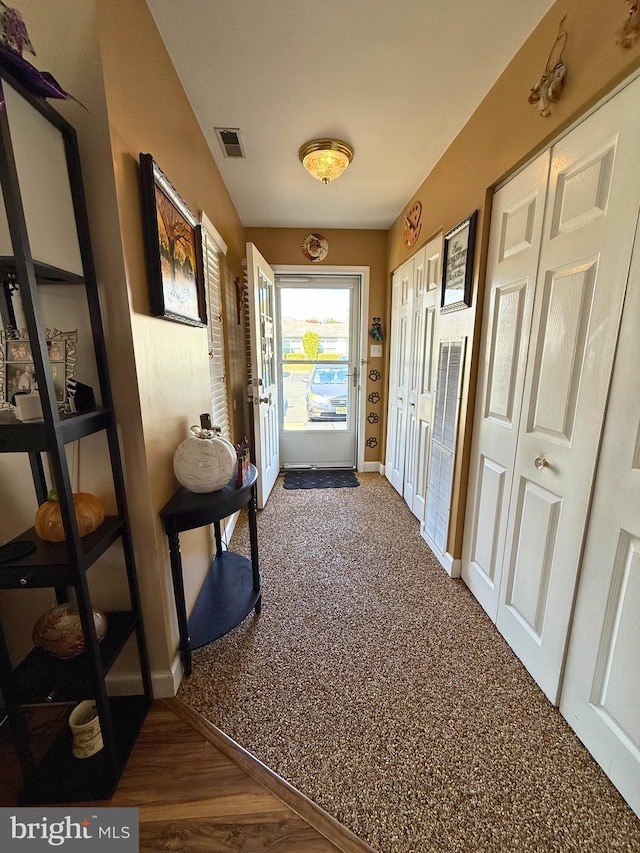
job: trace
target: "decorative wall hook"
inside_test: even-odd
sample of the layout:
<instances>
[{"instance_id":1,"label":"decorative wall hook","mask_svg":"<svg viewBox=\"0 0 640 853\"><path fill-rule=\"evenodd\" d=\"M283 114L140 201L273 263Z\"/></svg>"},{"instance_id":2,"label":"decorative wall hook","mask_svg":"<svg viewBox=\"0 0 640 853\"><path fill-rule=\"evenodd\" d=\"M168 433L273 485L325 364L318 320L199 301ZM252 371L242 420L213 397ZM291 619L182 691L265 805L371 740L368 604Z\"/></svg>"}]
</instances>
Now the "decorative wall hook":
<instances>
[{"instance_id":1,"label":"decorative wall hook","mask_svg":"<svg viewBox=\"0 0 640 853\"><path fill-rule=\"evenodd\" d=\"M372 321L372 326L369 332L370 336L374 339L378 341L383 341L383 334L381 326L381 317L374 317Z\"/></svg>"},{"instance_id":2,"label":"decorative wall hook","mask_svg":"<svg viewBox=\"0 0 640 853\"><path fill-rule=\"evenodd\" d=\"M551 115L554 104L560 100L565 84L567 73L567 69L562 58L567 39L567 32L562 29L565 20L564 16L560 23L557 37L549 55L544 72L537 84L531 88L528 100L530 104L536 104L541 117L547 117Z\"/></svg>"},{"instance_id":3,"label":"decorative wall hook","mask_svg":"<svg viewBox=\"0 0 640 853\"><path fill-rule=\"evenodd\" d=\"M616 44L626 49L631 48L636 40L640 35L640 2L637 0L624 0L628 8L627 15L623 24L616 34Z\"/></svg>"}]
</instances>

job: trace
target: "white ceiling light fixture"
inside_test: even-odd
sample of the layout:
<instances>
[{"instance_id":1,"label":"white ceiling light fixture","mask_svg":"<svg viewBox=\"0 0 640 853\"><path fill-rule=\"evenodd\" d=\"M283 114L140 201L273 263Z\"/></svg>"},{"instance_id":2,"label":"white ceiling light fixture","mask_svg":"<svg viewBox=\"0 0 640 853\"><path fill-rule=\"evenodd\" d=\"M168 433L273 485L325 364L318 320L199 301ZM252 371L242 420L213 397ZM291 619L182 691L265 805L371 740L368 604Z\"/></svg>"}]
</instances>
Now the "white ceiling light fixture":
<instances>
[{"instance_id":1,"label":"white ceiling light fixture","mask_svg":"<svg viewBox=\"0 0 640 853\"><path fill-rule=\"evenodd\" d=\"M307 142L299 149L299 158L305 169L315 178L326 184L340 176L351 163L354 155L353 149L346 143L340 140L329 138L323 138Z\"/></svg>"}]
</instances>

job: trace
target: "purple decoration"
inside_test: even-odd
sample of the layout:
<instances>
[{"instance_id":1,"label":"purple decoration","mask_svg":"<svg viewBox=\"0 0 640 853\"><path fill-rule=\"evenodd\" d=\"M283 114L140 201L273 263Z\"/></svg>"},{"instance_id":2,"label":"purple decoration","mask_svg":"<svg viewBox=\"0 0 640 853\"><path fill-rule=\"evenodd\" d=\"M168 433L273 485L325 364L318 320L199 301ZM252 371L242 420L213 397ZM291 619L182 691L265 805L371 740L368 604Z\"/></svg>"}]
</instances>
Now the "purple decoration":
<instances>
[{"instance_id":1,"label":"purple decoration","mask_svg":"<svg viewBox=\"0 0 640 853\"><path fill-rule=\"evenodd\" d=\"M47 72L41 72L30 63L12 49L0 43L0 68L7 71L31 93L46 98L57 98L62 99L73 98L59 84L52 75Z\"/></svg>"}]
</instances>

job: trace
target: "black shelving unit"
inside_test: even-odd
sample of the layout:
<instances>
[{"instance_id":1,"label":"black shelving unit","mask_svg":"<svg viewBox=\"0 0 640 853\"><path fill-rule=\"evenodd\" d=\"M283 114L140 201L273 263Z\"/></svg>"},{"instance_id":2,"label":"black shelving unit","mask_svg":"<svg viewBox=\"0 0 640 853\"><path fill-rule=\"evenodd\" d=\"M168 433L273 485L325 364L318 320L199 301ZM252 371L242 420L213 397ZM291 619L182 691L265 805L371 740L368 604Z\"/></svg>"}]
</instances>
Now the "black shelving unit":
<instances>
[{"instance_id":1,"label":"black shelving unit","mask_svg":"<svg viewBox=\"0 0 640 853\"><path fill-rule=\"evenodd\" d=\"M77 802L107 798L113 793L152 700L152 694L119 446L116 428L76 134L74 128L45 100L30 94L19 81L0 70L0 96L4 105L8 94L28 116L32 109L61 135L69 187L83 274L53 266L32 255L30 235L13 138L11 110L0 109L0 179L13 254L0 256L4 326L14 314L12 296L18 294L33 359L43 413L42 420L22 424L10 408L0 411L0 453L28 453L37 502L45 502L50 484L56 487L66 538L61 544L42 541L31 527L15 539L32 541L36 548L28 556L0 564L0 589L54 588L58 603L66 602L74 592L85 639L85 652L71 660L59 660L36 647L16 665L4 632L0 624L0 688L24 778L23 802L28 803ZM40 303L41 289L61 284L78 286L78 299L85 299L98 381L96 409L78 414L60 410L49 362L47 336ZM107 517L97 531L80 537L73 505L71 477L65 449L68 444L100 432L106 435L117 513ZM54 702L75 703L85 699L95 699L105 747L91 758L73 758L70 729L66 724L43 757L34 750L28 720L36 706ZM95 562L118 541L122 546L130 609L107 613L107 634L101 642L97 640L88 574ZM135 695L111 697L107 691L106 676L132 637L136 637L140 690ZM48 454L52 482L48 484L42 455Z\"/></svg>"}]
</instances>

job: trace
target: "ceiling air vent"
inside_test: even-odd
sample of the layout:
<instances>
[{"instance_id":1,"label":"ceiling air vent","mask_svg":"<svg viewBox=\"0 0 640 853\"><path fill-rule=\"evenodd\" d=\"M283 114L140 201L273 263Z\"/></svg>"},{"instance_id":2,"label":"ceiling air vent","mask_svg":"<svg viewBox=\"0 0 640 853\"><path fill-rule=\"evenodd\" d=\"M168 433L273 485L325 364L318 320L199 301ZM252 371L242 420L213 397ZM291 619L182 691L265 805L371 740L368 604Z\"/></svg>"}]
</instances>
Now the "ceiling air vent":
<instances>
[{"instance_id":1,"label":"ceiling air vent","mask_svg":"<svg viewBox=\"0 0 640 853\"><path fill-rule=\"evenodd\" d=\"M221 145L225 157L230 158L245 158L245 152L240 137L239 128L222 128L216 127L215 130Z\"/></svg>"}]
</instances>

